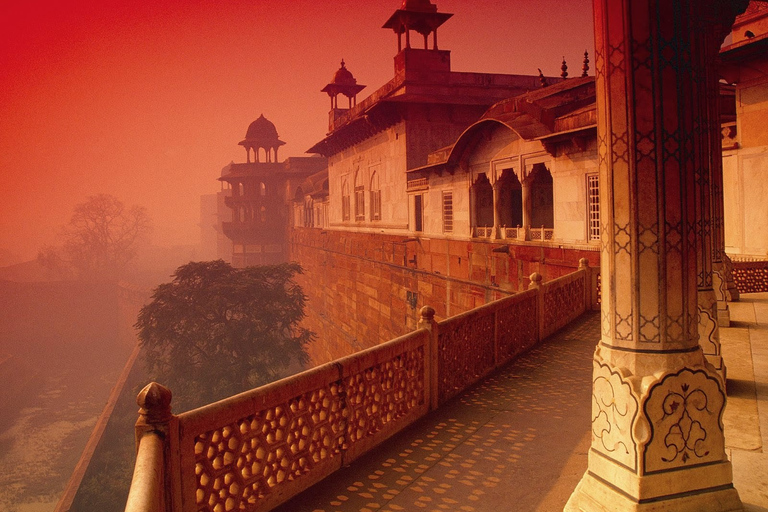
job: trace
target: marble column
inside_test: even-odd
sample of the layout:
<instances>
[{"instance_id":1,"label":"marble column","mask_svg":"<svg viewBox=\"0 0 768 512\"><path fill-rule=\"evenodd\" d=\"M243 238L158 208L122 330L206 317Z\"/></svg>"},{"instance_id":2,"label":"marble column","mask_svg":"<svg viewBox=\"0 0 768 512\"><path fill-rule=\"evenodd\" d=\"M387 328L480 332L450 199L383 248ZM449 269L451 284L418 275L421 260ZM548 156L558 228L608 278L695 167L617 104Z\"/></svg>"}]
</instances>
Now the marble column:
<instances>
[{"instance_id":1,"label":"marble column","mask_svg":"<svg viewBox=\"0 0 768 512\"><path fill-rule=\"evenodd\" d=\"M722 358L719 331L723 310L727 311L727 302L718 299L715 286L722 292L721 283L714 270L722 268L722 255L724 251L722 177L722 149L719 111L720 107L719 75L714 64L718 59L720 44L730 30L730 24L726 27L719 18L722 7L714 7L699 13L700 17L695 24L700 35L695 39L691 58L699 72L690 94L694 109L706 114L697 118L694 127L702 132L703 141L695 147L695 164L694 168L697 199L696 219L698 276L699 343L707 359L725 380L726 368Z\"/></svg>"},{"instance_id":2,"label":"marble column","mask_svg":"<svg viewBox=\"0 0 768 512\"><path fill-rule=\"evenodd\" d=\"M532 199L530 177L530 175L521 181L522 214L522 221L523 239L529 239L529 231L531 226L532 208Z\"/></svg>"},{"instance_id":3,"label":"marble column","mask_svg":"<svg viewBox=\"0 0 768 512\"><path fill-rule=\"evenodd\" d=\"M569 511L742 511L725 450L722 416L726 401L725 382L708 360L699 344L699 289L707 287L712 257L699 253L710 241L708 186L711 113L706 107L707 77L713 62L706 60L707 31L716 16L733 22L739 4L722 0L593 0L595 21L599 167L601 214L602 333L593 361L592 438L588 469L565 507Z\"/></svg>"},{"instance_id":4,"label":"marble column","mask_svg":"<svg viewBox=\"0 0 768 512\"><path fill-rule=\"evenodd\" d=\"M499 179L495 179L492 183L493 199L493 235L491 238L495 239L502 238L500 231L501 229L501 182Z\"/></svg>"}]
</instances>

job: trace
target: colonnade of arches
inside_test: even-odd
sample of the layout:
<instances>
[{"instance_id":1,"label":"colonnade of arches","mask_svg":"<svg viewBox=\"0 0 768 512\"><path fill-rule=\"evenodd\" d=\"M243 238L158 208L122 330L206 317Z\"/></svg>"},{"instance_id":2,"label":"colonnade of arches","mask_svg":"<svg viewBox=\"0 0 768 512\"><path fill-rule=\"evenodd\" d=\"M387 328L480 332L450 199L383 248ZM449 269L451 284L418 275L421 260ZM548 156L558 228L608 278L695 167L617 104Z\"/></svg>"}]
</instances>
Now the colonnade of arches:
<instances>
[{"instance_id":1,"label":"colonnade of arches","mask_svg":"<svg viewBox=\"0 0 768 512\"><path fill-rule=\"evenodd\" d=\"M478 174L470 189L471 219L474 235L495 238L511 238L528 239L531 229L552 230L554 226L553 180L549 169L543 164L535 164L530 173L521 181L512 168L503 170L493 184L486 173ZM512 228L515 232L507 232Z\"/></svg>"}]
</instances>

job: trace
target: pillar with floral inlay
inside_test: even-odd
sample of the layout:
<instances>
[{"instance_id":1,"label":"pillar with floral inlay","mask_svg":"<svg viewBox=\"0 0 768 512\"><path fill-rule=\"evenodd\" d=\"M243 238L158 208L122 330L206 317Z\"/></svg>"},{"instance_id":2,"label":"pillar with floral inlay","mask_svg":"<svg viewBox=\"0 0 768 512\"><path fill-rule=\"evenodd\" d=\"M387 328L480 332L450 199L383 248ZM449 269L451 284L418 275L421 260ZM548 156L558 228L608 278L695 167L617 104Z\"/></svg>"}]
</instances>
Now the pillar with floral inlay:
<instances>
[{"instance_id":1,"label":"pillar with floral inlay","mask_svg":"<svg viewBox=\"0 0 768 512\"><path fill-rule=\"evenodd\" d=\"M724 380L708 361L699 343L700 292L711 288L710 132L715 128L708 105L711 67L708 47L716 40L711 31L714 18L733 21L738 9L747 3L716 0L593 0L595 21L599 167L600 171L602 298L601 337L593 361L592 431L589 467L565 508L569 511L742 511L739 495L733 487L731 465L726 456L722 418L726 400Z\"/></svg>"}]
</instances>

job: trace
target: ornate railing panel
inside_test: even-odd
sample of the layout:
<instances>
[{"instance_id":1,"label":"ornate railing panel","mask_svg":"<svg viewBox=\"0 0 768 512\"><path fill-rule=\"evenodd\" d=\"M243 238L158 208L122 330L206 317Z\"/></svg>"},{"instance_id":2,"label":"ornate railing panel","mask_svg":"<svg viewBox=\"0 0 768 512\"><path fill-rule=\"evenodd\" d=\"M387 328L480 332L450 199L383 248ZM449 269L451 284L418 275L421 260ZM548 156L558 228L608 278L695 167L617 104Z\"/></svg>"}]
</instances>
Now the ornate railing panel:
<instances>
[{"instance_id":1,"label":"ornate railing panel","mask_svg":"<svg viewBox=\"0 0 768 512\"><path fill-rule=\"evenodd\" d=\"M179 421L183 510L218 512L222 510L266 510L319 481L373 445L407 425L427 411L428 403L425 397L425 349L430 333L421 330L374 348L257 389L178 416Z\"/></svg>"},{"instance_id":2,"label":"ornate railing panel","mask_svg":"<svg viewBox=\"0 0 768 512\"><path fill-rule=\"evenodd\" d=\"M541 275L532 274L530 289L436 323L432 307L422 307L419 330L394 340L282 380L176 416L170 410L171 392L154 382L139 393L140 415L136 430L142 464L136 467L126 512L220 512L232 510L263 511L276 506L330 474L460 392L595 305L597 276L583 258L578 272L541 284Z\"/></svg>"},{"instance_id":3,"label":"ornate railing panel","mask_svg":"<svg viewBox=\"0 0 768 512\"><path fill-rule=\"evenodd\" d=\"M427 384L427 352L429 345L429 335L406 337L400 344L387 347L379 347L339 360L343 370L345 401L346 435L344 439L345 463L388 437L428 411L429 407Z\"/></svg>"},{"instance_id":4,"label":"ornate railing panel","mask_svg":"<svg viewBox=\"0 0 768 512\"><path fill-rule=\"evenodd\" d=\"M541 322L540 326L542 339L546 337L560 329L579 316L590 307L587 303L586 286L587 273L581 271L577 271L542 285L542 313L540 317Z\"/></svg>"},{"instance_id":5,"label":"ornate railing panel","mask_svg":"<svg viewBox=\"0 0 768 512\"><path fill-rule=\"evenodd\" d=\"M496 303L492 303L438 323L438 402L442 403L454 396L467 387L489 373L495 366L495 319Z\"/></svg>"},{"instance_id":6,"label":"ornate railing panel","mask_svg":"<svg viewBox=\"0 0 768 512\"><path fill-rule=\"evenodd\" d=\"M497 331L497 366L505 364L518 355L533 346L538 339L537 295L534 290L529 290L503 300L496 313Z\"/></svg>"},{"instance_id":7,"label":"ornate railing panel","mask_svg":"<svg viewBox=\"0 0 768 512\"><path fill-rule=\"evenodd\" d=\"M739 292L744 293L768 292L768 261L733 261L733 277Z\"/></svg>"},{"instance_id":8,"label":"ornate railing panel","mask_svg":"<svg viewBox=\"0 0 768 512\"><path fill-rule=\"evenodd\" d=\"M477 226L479 227L474 227L474 237L479 238L492 238L494 229L493 227L483 227Z\"/></svg>"},{"instance_id":9,"label":"ornate railing panel","mask_svg":"<svg viewBox=\"0 0 768 512\"><path fill-rule=\"evenodd\" d=\"M525 234L525 229L519 226L515 227L503 227L503 234L505 239L520 240L525 240L524 232Z\"/></svg>"},{"instance_id":10,"label":"ornate railing panel","mask_svg":"<svg viewBox=\"0 0 768 512\"><path fill-rule=\"evenodd\" d=\"M529 231L530 236L530 240L535 241L550 241L554 240L554 229L547 228L541 227L543 228L530 228Z\"/></svg>"}]
</instances>

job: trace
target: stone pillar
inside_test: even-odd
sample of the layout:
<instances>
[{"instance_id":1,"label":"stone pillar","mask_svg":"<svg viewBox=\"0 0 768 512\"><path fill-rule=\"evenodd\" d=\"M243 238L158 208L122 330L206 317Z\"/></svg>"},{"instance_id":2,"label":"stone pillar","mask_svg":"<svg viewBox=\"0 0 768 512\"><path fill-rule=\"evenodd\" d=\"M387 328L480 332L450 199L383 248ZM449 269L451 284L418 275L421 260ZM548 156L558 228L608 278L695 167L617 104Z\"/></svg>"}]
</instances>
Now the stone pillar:
<instances>
[{"instance_id":1,"label":"stone pillar","mask_svg":"<svg viewBox=\"0 0 768 512\"><path fill-rule=\"evenodd\" d=\"M697 254L707 238L709 215L704 215L705 192L711 123L709 110L701 108L708 66L704 49L710 41L706 34L714 17L734 20L733 2L718 0L593 0L595 20L599 168L602 223L602 332L593 363L592 443L589 455L589 467L565 508L569 511L742 511L740 499L732 484L731 464L726 457L722 419L726 399L724 381L705 357L699 344L698 291L709 257Z\"/></svg>"},{"instance_id":2,"label":"stone pillar","mask_svg":"<svg viewBox=\"0 0 768 512\"><path fill-rule=\"evenodd\" d=\"M532 209L531 184L529 178L527 178L521 182L522 212L523 231L525 232L524 240L529 238L528 234L531 223L531 207Z\"/></svg>"},{"instance_id":3,"label":"stone pillar","mask_svg":"<svg viewBox=\"0 0 768 512\"><path fill-rule=\"evenodd\" d=\"M724 27L719 19L711 17L718 14L719 9L713 9L712 13L700 12L702 18L693 24L699 32L691 59L700 76L694 78L691 99L694 109L706 114L696 118L694 129L702 132L702 142L694 147L694 169L697 198L696 202L697 266L699 329L699 343L709 363L725 378L726 370L721 353L718 316L719 311L717 295L714 289L714 270L721 261L721 255L724 251L722 208L722 151L719 108L720 110L719 75L712 63L717 61L721 43L731 26Z\"/></svg>"},{"instance_id":4,"label":"stone pillar","mask_svg":"<svg viewBox=\"0 0 768 512\"><path fill-rule=\"evenodd\" d=\"M493 224L493 238L500 238L500 223L501 214L500 210L501 180L496 180L492 183L493 197L493 217L494 215Z\"/></svg>"}]
</instances>

